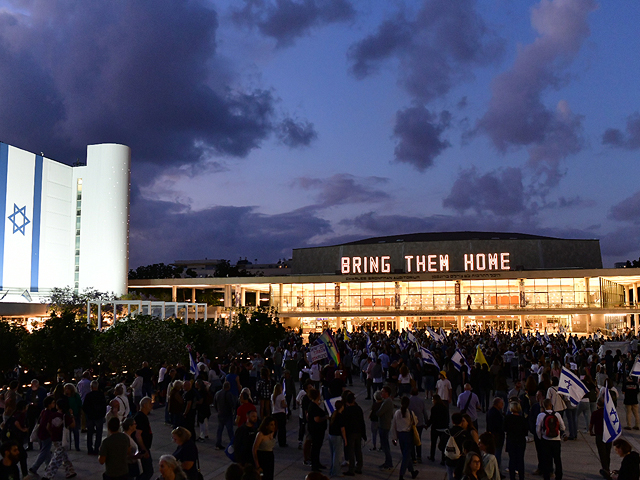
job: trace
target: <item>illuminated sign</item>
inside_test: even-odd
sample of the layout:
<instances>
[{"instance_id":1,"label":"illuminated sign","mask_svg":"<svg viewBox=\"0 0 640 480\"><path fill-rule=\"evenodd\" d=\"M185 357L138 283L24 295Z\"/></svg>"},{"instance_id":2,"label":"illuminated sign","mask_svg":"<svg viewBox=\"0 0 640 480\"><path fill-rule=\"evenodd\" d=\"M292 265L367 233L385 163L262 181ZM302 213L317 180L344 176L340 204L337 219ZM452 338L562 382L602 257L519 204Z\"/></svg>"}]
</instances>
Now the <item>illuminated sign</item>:
<instances>
[{"instance_id":1,"label":"illuminated sign","mask_svg":"<svg viewBox=\"0 0 640 480\"><path fill-rule=\"evenodd\" d=\"M391 273L391 256L346 256L341 258L341 274ZM463 259L464 271L510 270L510 253L503 252L501 253L488 253L464 254ZM442 255L404 255L406 273L437 272L448 272L450 268L450 258L448 254Z\"/></svg>"}]
</instances>

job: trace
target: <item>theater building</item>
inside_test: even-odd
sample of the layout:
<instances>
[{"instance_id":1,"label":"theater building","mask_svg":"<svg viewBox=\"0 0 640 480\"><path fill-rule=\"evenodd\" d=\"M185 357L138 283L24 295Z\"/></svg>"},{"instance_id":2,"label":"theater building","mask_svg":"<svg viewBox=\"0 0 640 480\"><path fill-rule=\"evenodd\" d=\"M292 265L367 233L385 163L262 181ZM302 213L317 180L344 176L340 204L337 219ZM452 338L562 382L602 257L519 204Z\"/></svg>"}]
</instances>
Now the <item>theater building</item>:
<instances>
[{"instance_id":1,"label":"theater building","mask_svg":"<svg viewBox=\"0 0 640 480\"><path fill-rule=\"evenodd\" d=\"M290 275L273 277L209 278L135 280L129 281L129 290L179 300L202 301L216 291L220 299L220 308L208 310L218 318L232 319L237 308L268 305L276 308L285 325L311 330L345 326L350 329L365 325L375 330L431 326L444 328L489 327L511 329L586 332L637 325L637 294L640 283L640 269L603 269L599 240L562 239L512 233L472 232L424 233L372 238L334 246L294 249Z\"/></svg>"}]
</instances>

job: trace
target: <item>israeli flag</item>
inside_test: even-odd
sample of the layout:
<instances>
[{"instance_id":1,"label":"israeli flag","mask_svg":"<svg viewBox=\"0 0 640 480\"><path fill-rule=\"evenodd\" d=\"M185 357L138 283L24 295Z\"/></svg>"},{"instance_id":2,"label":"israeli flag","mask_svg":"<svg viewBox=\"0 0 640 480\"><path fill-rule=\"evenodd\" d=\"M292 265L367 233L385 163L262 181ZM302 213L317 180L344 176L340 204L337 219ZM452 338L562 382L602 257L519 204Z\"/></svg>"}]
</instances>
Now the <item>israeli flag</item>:
<instances>
[{"instance_id":1,"label":"israeli flag","mask_svg":"<svg viewBox=\"0 0 640 480\"><path fill-rule=\"evenodd\" d=\"M329 415L332 415L335 411L336 410L335 405L337 401L341 400L341 397L335 397L328 400L325 400L325 408Z\"/></svg>"},{"instance_id":2,"label":"israeli flag","mask_svg":"<svg viewBox=\"0 0 640 480\"><path fill-rule=\"evenodd\" d=\"M543 340L541 336L539 331L537 331L536 334L537 340L541 345L543 344Z\"/></svg>"},{"instance_id":3,"label":"israeli flag","mask_svg":"<svg viewBox=\"0 0 640 480\"><path fill-rule=\"evenodd\" d=\"M443 339L440 334L436 333L432 328L428 327L426 327L427 330L434 340L438 342L443 343Z\"/></svg>"},{"instance_id":4,"label":"israeli flag","mask_svg":"<svg viewBox=\"0 0 640 480\"><path fill-rule=\"evenodd\" d=\"M558 393L568 396L574 406L577 406L585 394L589 394L589 391L585 385L580 381L578 377L565 367L562 368L562 369L558 387Z\"/></svg>"},{"instance_id":5,"label":"israeli flag","mask_svg":"<svg viewBox=\"0 0 640 480\"><path fill-rule=\"evenodd\" d=\"M366 342L366 349L367 353L370 353L372 348L372 342L368 334L366 336L367 341Z\"/></svg>"},{"instance_id":6,"label":"israeli flag","mask_svg":"<svg viewBox=\"0 0 640 480\"><path fill-rule=\"evenodd\" d=\"M451 362L453 363L455 368L460 372L463 365L467 367L467 371L468 373L471 369L466 359L462 354L459 348L457 348L455 352L451 358Z\"/></svg>"},{"instance_id":7,"label":"israeli flag","mask_svg":"<svg viewBox=\"0 0 640 480\"><path fill-rule=\"evenodd\" d=\"M415 344L417 344L418 343L416 338L409 330L407 333L407 337L409 341Z\"/></svg>"},{"instance_id":8,"label":"israeli flag","mask_svg":"<svg viewBox=\"0 0 640 480\"><path fill-rule=\"evenodd\" d=\"M421 356L424 362L428 364L430 364L434 366L440 370L440 367L437 362L434 356L427 348L420 346L420 350Z\"/></svg>"},{"instance_id":9,"label":"israeli flag","mask_svg":"<svg viewBox=\"0 0 640 480\"><path fill-rule=\"evenodd\" d=\"M575 340L572 336L571 340L572 346L572 355L574 355L574 356L578 354L579 350L575 342Z\"/></svg>"},{"instance_id":10,"label":"israeli flag","mask_svg":"<svg viewBox=\"0 0 640 480\"><path fill-rule=\"evenodd\" d=\"M640 356L636 356L636 358L633 366L630 373L630 376L633 376L640 377Z\"/></svg>"},{"instance_id":11,"label":"israeli flag","mask_svg":"<svg viewBox=\"0 0 640 480\"><path fill-rule=\"evenodd\" d=\"M190 351L189 352L190 367L190 371L193 375L197 375L198 372L197 365Z\"/></svg>"},{"instance_id":12,"label":"israeli flag","mask_svg":"<svg viewBox=\"0 0 640 480\"><path fill-rule=\"evenodd\" d=\"M605 389L604 421L603 436L603 441L606 443L611 443L621 435L621 424L614 404L612 400L608 389Z\"/></svg>"},{"instance_id":13,"label":"israeli flag","mask_svg":"<svg viewBox=\"0 0 640 480\"><path fill-rule=\"evenodd\" d=\"M398 345L403 351L406 347L406 343L399 337L398 336L397 343Z\"/></svg>"},{"instance_id":14,"label":"israeli flag","mask_svg":"<svg viewBox=\"0 0 640 480\"><path fill-rule=\"evenodd\" d=\"M545 332L544 337L547 343L551 341L550 340L549 336L547 332L547 330L545 327Z\"/></svg>"}]
</instances>

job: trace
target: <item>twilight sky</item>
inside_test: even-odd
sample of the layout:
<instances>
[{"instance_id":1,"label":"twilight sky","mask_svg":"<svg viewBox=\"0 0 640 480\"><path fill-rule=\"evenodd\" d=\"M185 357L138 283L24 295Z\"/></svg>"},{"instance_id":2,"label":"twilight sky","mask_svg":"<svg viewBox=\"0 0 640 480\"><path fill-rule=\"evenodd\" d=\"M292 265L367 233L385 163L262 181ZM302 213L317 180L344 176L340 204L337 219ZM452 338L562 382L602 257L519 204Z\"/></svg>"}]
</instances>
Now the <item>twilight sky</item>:
<instances>
[{"instance_id":1,"label":"twilight sky","mask_svg":"<svg viewBox=\"0 0 640 480\"><path fill-rule=\"evenodd\" d=\"M256 259L261 263L290 257L292 248L337 243L379 235L456 230L509 231L572 238L600 238L604 265L640 257L640 3L617 0L483 0L250 0L202 1L156 0L106 1L0 0L0 140L69 164L84 158L87 143L118 142L132 147L132 183L130 266L194 258Z\"/></svg>"}]
</instances>

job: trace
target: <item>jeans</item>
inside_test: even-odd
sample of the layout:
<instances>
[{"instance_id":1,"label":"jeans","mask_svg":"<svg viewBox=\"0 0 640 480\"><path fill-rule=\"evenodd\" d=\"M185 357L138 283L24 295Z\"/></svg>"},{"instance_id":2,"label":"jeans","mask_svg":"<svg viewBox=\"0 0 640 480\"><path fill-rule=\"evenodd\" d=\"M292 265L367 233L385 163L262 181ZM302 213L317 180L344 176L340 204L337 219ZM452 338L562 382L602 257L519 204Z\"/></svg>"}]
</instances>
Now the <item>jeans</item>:
<instances>
[{"instance_id":1,"label":"jeans","mask_svg":"<svg viewBox=\"0 0 640 480\"><path fill-rule=\"evenodd\" d=\"M567 425L569 432L569 438L573 439L577 438L577 408L567 408L565 411L566 416L568 425Z\"/></svg>"},{"instance_id":2,"label":"jeans","mask_svg":"<svg viewBox=\"0 0 640 480\"><path fill-rule=\"evenodd\" d=\"M286 444L286 421L287 423L286 413L281 412L273 414L274 419L276 420L277 428L277 435L279 446L284 447Z\"/></svg>"},{"instance_id":3,"label":"jeans","mask_svg":"<svg viewBox=\"0 0 640 480\"><path fill-rule=\"evenodd\" d=\"M389 438L389 430L381 428L379 428L380 444L382 450L385 456L385 460L383 464L384 467L393 467L393 462L390 449Z\"/></svg>"},{"instance_id":4,"label":"jeans","mask_svg":"<svg viewBox=\"0 0 640 480\"><path fill-rule=\"evenodd\" d=\"M371 429L372 443L374 450L376 447L379 428L378 427L378 421L371 421L371 425L370 423Z\"/></svg>"},{"instance_id":5,"label":"jeans","mask_svg":"<svg viewBox=\"0 0 640 480\"><path fill-rule=\"evenodd\" d=\"M321 467L320 458L320 453L325 434L325 431L314 431L310 432L311 442L311 453L312 471L320 471L320 465Z\"/></svg>"},{"instance_id":6,"label":"jeans","mask_svg":"<svg viewBox=\"0 0 640 480\"><path fill-rule=\"evenodd\" d=\"M96 452L98 454L102 440L103 429L104 423L104 418L93 420L88 418L86 419L87 435L87 449L89 453ZM95 434L95 443L93 438Z\"/></svg>"},{"instance_id":7,"label":"jeans","mask_svg":"<svg viewBox=\"0 0 640 480\"><path fill-rule=\"evenodd\" d=\"M444 461L444 450L446 443L448 439L448 435L443 431L438 430L431 426L431 435L430 458L435 461L436 446L441 451L442 455L441 460Z\"/></svg>"},{"instance_id":8,"label":"jeans","mask_svg":"<svg viewBox=\"0 0 640 480\"><path fill-rule=\"evenodd\" d=\"M501 469L501 461L502 455L505 439L504 435L498 436L494 434L495 441L496 447L496 451L495 455L499 470Z\"/></svg>"},{"instance_id":9,"label":"jeans","mask_svg":"<svg viewBox=\"0 0 640 480\"><path fill-rule=\"evenodd\" d=\"M399 444L402 454L402 461L399 473L400 477L403 477L408 468L410 472L414 471L413 463L411 459L411 453L413 446L412 432L408 431L402 431L398 433L398 440Z\"/></svg>"},{"instance_id":10,"label":"jeans","mask_svg":"<svg viewBox=\"0 0 640 480\"><path fill-rule=\"evenodd\" d=\"M218 424L217 433L216 446L222 446L222 436L225 426L230 439L230 443L233 443L234 439L233 422L233 418L230 416L226 416L218 415Z\"/></svg>"},{"instance_id":11,"label":"jeans","mask_svg":"<svg viewBox=\"0 0 640 480\"><path fill-rule=\"evenodd\" d=\"M331 462L329 473L329 476L336 476L341 475L341 466L343 459L343 451L344 449L342 436L336 435L329 435L329 442Z\"/></svg>"},{"instance_id":12,"label":"jeans","mask_svg":"<svg viewBox=\"0 0 640 480\"><path fill-rule=\"evenodd\" d=\"M596 444L599 455L602 468L603 469L608 472L610 471L610 458L612 443L604 443L603 440L602 435L596 435L595 440L596 438Z\"/></svg>"},{"instance_id":13,"label":"jeans","mask_svg":"<svg viewBox=\"0 0 640 480\"><path fill-rule=\"evenodd\" d=\"M142 467L142 472L135 480L149 480L153 475L154 471L153 464L153 460L151 456L147 458L142 458L140 459Z\"/></svg>"},{"instance_id":14,"label":"jeans","mask_svg":"<svg viewBox=\"0 0 640 480\"><path fill-rule=\"evenodd\" d=\"M582 415L585 421L585 431L588 431L588 426L589 428L591 414L590 407L590 402L584 402L580 401L577 407L577 417L576 428L579 429L578 421Z\"/></svg>"},{"instance_id":15,"label":"jeans","mask_svg":"<svg viewBox=\"0 0 640 480\"><path fill-rule=\"evenodd\" d=\"M51 456L51 452L52 442L50 438L44 440L40 440L40 450L35 462L31 468L30 468L33 472L37 472L40 466L44 463L49 463Z\"/></svg>"},{"instance_id":16,"label":"jeans","mask_svg":"<svg viewBox=\"0 0 640 480\"><path fill-rule=\"evenodd\" d=\"M79 416L74 416L75 427L71 429L70 430L70 434L73 436L74 440L74 444L76 451L80 451L80 437L81 417Z\"/></svg>"},{"instance_id":17,"label":"jeans","mask_svg":"<svg viewBox=\"0 0 640 480\"><path fill-rule=\"evenodd\" d=\"M362 450L361 446L362 440L362 435L359 433L350 433L347 437L347 459L349 462L349 472L355 472L360 473L362 472L363 462Z\"/></svg>"},{"instance_id":18,"label":"jeans","mask_svg":"<svg viewBox=\"0 0 640 480\"><path fill-rule=\"evenodd\" d=\"M524 480L525 470L525 462L524 458L525 454L526 444L522 445L515 445L512 444L508 445L509 463L509 470L510 480L516 480L516 471L519 476L519 480Z\"/></svg>"},{"instance_id":19,"label":"jeans","mask_svg":"<svg viewBox=\"0 0 640 480\"><path fill-rule=\"evenodd\" d=\"M542 464L543 469L542 471L544 480L549 480L555 463L555 472L556 480L562 480L563 474L561 455L561 441L557 440L548 440L542 439L541 442L543 452L542 459L543 463Z\"/></svg>"},{"instance_id":20,"label":"jeans","mask_svg":"<svg viewBox=\"0 0 640 480\"><path fill-rule=\"evenodd\" d=\"M627 422L627 427L639 427L640 425L638 411L638 404L633 405L625 405ZM632 422L632 416L634 417L635 423Z\"/></svg>"}]
</instances>

